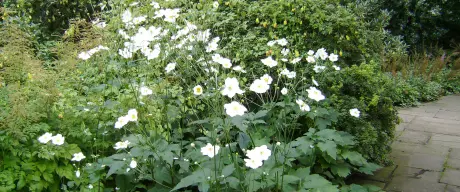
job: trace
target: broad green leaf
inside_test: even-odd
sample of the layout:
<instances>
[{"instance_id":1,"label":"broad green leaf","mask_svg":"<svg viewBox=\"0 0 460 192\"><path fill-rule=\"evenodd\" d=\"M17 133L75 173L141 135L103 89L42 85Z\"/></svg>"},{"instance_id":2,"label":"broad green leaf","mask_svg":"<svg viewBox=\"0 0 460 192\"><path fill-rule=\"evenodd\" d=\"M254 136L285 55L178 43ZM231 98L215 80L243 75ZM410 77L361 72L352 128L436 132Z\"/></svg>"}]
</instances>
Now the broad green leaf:
<instances>
[{"instance_id":1,"label":"broad green leaf","mask_svg":"<svg viewBox=\"0 0 460 192\"><path fill-rule=\"evenodd\" d=\"M231 121L233 125L234 125L243 132L246 132L247 128L247 126L244 122L246 118L245 116L234 116L236 117L231 117Z\"/></svg>"},{"instance_id":2,"label":"broad green leaf","mask_svg":"<svg viewBox=\"0 0 460 192\"><path fill-rule=\"evenodd\" d=\"M377 170L381 168L382 167L378 165L373 163L367 163L365 164L364 165L364 166L359 168L359 171L366 174L371 175L373 175L373 171L374 172Z\"/></svg>"},{"instance_id":3,"label":"broad green leaf","mask_svg":"<svg viewBox=\"0 0 460 192\"><path fill-rule=\"evenodd\" d=\"M222 175L224 175L226 177L232 174L235 169L234 164L228 164L230 165L225 166L222 171Z\"/></svg>"},{"instance_id":4,"label":"broad green leaf","mask_svg":"<svg viewBox=\"0 0 460 192\"><path fill-rule=\"evenodd\" d=\"M240 148L245 149L247 148L251 140L249 136L246 133L240 132L238 134L238 143L240 147Z\"/></svg>"},{"instance_id":5,"label":"broad green leaf","mask_svg":"<svg viewBox=\"0 0 460 192\"><path fill-rule=\"evenodd\" d=\"M325 138L321 140L327 139L325 140L333 140L336 136L336 131L332 129L323 129L316 133L316 135L320 137L320 139L323 138Z\"/></svg>"},{"instance_id":6,"label":"broad green leaf","mask_svg":"<svg viewBox=\"0 0 460 192\"><path fill-rule=\"evenodd\" d=\"M345 159L349 160L351 164L355 165L356 166L361 166L366 163L366 161L363 156L359 153L355 151L350 151L346 150L342 152L341 156Z\"/></svg>"},{"instance_id":7,"label":"broad green leaf","mask_svg":"<svg viewBox=\"0 0 460 192\"><path fill-rule=\"evenodd\" d=\"M265 117L267 115L268 111L266 110L260 110L262 111L258 111L253 117L255 119L262 118L260 117Z\"/></svg>"},{"instance_id":8,"label":"broad green leaf","mask_svg":"<svg viewBox=\"0 0 460 192\"><path fill-rule=\"evenodd\" d=\"M291 184L299 182L301 179L299 177L292 175L284 175L281 180L283 181L281 182L291 183Z\"/></svg>"},{"instance_id":9,"label":"broad green leaf","mask_svg":"<svg viewBox=\"0 0 460 192\"><path fill-rule=\"evenodd\" d=\"M336 165L332 165L331 167L331 170L334 174L344 178L348 176L350 173L350 168L345 164L340 164Z\"/></svg>"},{"instance_id":10,"label":"broad green leaf","mask_svg":"<svg viewBox=\"0 0 460 192\"><path fill-rule=\"evenodd\" d=\"M304 179L308 176L310 175L310 167L301 167L303 168L299 168L296 170L294 175L302 179Z\"/></svg>"},{"instance_id":11,"label":"broad green leaf","mask_svg":"<svg viewBox=\"0 0 460 192\"><path fill-rule=\"evenodd\" d=\"M233 177L228 177L224 179L226 180L225 181L229 184L230 188L235 189L239 189L240 183L240 182L237 178Z\"/></svg>"},{"instance_id":12,"label":"broad green leaf","mask_svg":"<svg viewBox=\"0 0 460 192\"><path fill-rule=\"evenodd\" d=\"M309 189L313 189L318 188L329 185L331 185L331 184L328 180L317 174L312 174L314 175L309 175L308 177L304 179L303 186L303 188Z\"/></svg>"},{"instance_id":13,"label":"broad green leaf","mask_svg":"<svg viewBox=\"0 0 460 192\"><path fill-rule=\"evenodd\" d=\"M106 178L107 178L114 173L120 169L125 165L125 162L123 161L115 161L108 165L109 167L110 165L110 168L106 176Z\"/></svg>"},{"instance_id":14,"label":"broad green leaf","mask_svg":"<svg viewBox=\"0 0 460 192\"><path fill-rule=\"evenodd\" d=\"M204 169L195 171L195 172L188 176L181 179L181 181L170 191L175 191L179 189L183 188L200 183L206 181L206 177L210 176L211 174L211 170L206 168Z\"/></svg>"},{"instance_id":15,"label":"broad green leaf","mask_svg":"<svg viewBox=\"0 0 460 192\"><path fill-rule=\"evenodd\" d=\"M332 141L327 141L325 142L321 142L317 145L321 151L326 152L329 156L335 160L336 160L337 151L336 144Z\"/></svg>"}]
</instances>

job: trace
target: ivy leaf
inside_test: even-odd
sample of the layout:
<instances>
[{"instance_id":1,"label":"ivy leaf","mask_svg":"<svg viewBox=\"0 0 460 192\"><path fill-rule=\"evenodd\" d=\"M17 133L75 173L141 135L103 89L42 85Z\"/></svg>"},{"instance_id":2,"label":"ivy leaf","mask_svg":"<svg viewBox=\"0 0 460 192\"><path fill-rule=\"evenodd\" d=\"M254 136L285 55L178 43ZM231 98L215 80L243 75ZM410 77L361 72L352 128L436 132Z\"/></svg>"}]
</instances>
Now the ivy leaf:
<instances>
[{"instance_id":1,"label":"ivy leaf","mask_svg":"<svg viewBox=\"0 0 460 192\"><path fill-rule=\"evenodd\" d=\"M350 168L345 164L339 164L337 165L333 165L331 166L331 170L334 174L339 176L343 178L347 177L350 173Z\"/></svg>"},{"instance_id":2,"label":"ivy leaf","mask_svg":"<svg viewBox=\"0 0 460 192\"><path fill-rule=\"evenodd\" d=\"M321 151L326 152L329 156L335 160L336 160L337 150L336 145L337 144L332 141L327 141L325 142L321 142L317 145Z\"/></svg>"},{"instance_id":3,"label":"ivy leaf","mask_svg":"<svg viewBox=\"0 0 460 192\"><path fill-rule=\"evenodd\" d=\"M232 174L235 169L234 164L228 164L230 165L225 166L222 171L222 175L224 175L226 177Z\"/></svg>"}]
</instances>

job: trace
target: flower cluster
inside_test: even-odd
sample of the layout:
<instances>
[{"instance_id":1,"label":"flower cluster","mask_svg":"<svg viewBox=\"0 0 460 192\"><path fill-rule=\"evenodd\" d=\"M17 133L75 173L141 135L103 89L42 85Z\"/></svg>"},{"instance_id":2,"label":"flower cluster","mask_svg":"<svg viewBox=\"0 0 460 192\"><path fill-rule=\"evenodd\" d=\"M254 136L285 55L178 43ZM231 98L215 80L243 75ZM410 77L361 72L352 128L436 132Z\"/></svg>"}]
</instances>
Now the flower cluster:
<instances>
[{"instance_id":1,"label":"flower cluster","mask_svg":"<svg viewBox=\"0 0 460 192\"><path fill-rule=\"evenodd\" d=\"M129 122L133 122L137 121L138 117L138 113L136 109L130 109L127 114L127 115L119 117L117 121L114 126L114 128L119 129L120 129L124 126Z\"/></svg>"},{"instance_id":2,"label":"flower cluster","mask_svg":"<svg viewBox=\"0 0 460 192\"><path fill-rule=\"evenodd\" d=\"M38 138L39 142L45 144L49 142L50 141L55 145L60 145L64 144L65 138L60 134L58 134L54 136L50 133L47 132Z\"/></svg>"},{"instance_id":3,"label":"flower cluster","mask_svg":"<svg viewBox=\"0 0 460 192\"><path fill-rule=\"evenodd\" d=\"M78 56L78 58L83 59L81 60L86 60L88 59L94 54L102 50L109 50L109 48L101 45L98 46L85 52L81 52Z\"/></svg>"},{"instance_id":4,"label":"flower cluster","mask_svg":"<svg viewBox=\"0 0 460 192\"><path fill-rule=\"evenodd\" d=\"M246 151L246 156L249 158L244 159L245 162L247 167L249 167L253 169L257 169L259 167L263 165L263 161L268 160L271 155L271 152L266 145L262 145L262 146L254 148L254 149Z\"/></svg>"}]
</instances>

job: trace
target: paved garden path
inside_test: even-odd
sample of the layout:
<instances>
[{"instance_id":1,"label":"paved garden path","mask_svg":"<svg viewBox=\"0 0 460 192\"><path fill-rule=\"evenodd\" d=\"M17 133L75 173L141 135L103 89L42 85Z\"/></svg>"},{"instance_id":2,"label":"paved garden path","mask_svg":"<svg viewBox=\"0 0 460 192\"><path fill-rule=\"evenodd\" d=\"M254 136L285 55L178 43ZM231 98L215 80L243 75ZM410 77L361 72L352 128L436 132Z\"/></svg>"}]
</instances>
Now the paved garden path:
<instances>
[{"instance_id":1,"label":"paved garden path","mask_svg":"<svg viewBox=\"0 0 460 192\"><path fill-rule=\"evenodd\" d=\"M397 132L395 141L392 146L393 150L390 156L394 162L393 166L386 167L376 172L374 176L367 178L365 182L379 186L390 192L460 192L460 95L450 95L442 98L438 101L427 103L415 108L400 109L399 112L402 122L397 128Z\"/></svg>"}]
</instances>

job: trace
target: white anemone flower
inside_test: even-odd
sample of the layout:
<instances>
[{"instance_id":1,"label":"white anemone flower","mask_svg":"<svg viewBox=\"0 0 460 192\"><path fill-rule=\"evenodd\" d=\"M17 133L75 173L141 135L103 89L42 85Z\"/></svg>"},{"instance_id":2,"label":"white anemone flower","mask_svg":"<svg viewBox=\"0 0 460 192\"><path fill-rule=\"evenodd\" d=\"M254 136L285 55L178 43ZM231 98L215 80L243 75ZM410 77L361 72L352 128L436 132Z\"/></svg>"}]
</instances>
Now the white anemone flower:
<instances>
[{"instance_id":1,"label":"white anemone flower","mask_svg":"<svg viewBox=\"0 0 460 192\"><path fill-rule=\"evenodd\" d=\"M270 56L264 59L261 59L261 62L265 65L271 68L277 66L278 62L277 64L277 61L273 60L274 59Z\"/></svg>"},{"instance_id":2,"label":"white anemone flower","mask_svg":"<svg viewBox=\"0 0 460 192\"><path fill-rule=\"evenodd\" d=\"M236 71L243 72L241 73L246 73L246 72L239 64L238 66L234 66L232 69Z\"/></svg>"},{"instance_id":3,"label":"white anemone flower","mask_svg":"<svg viewBox=\"0 0 460 192\"><path fill-rule=\"evenodd\" d=\"M165 68L166 73L168 73L175 69L176 65L176 63L171 63L167 64L167 66Z\"/></svg>"},{"instance_id":4,"label":"white anemone flower","mask_svg":"<svg viewBox=\"0 0 460 192\"><path fill-rule=\"evenodd\" d=\"M75 173L76 177L79 178L81 174L79 168Z\"/></svg>"},{"instance_id":5,"label":"white anemone flower","mask_svg":"<svg viewBox=\"0 0 460 192\"><path fill-rule=\"evenodd\" d=\"M290 50L286 48L284 48L281 50L281 54L285 56L289 54Z\"/></svg>"},{"instance_id":6,"label":"white anemone flower","mask_svg":"<svg viewBox=\"0 0 460 192\"><path fill-rule=\"evenodd\" d=\"M210 52L214 51L218 49L218 42L220 41L220 37L216 37L214 38L210 41L206 47L206 52Z\"/></svg>"},{"instance_id":7,"label":"white anemone flower","mask_svg":"<svg viewBox=\"0 0 460 192\"><path fill-rule=\"evenodd\" d=\"M38 138L39 142L44 144L50 142L48 141L52 140L53 137L51 133L47 132Z\"/></svg>"},{"instance_id":8,"label":"white anemone flower","mask_svg":"<svg viewBox=\"0 0 460 192\"><path fill-rule=\"evenodd\" d=\"M309 87L311 88L307 89L308 95L309 98L314 100L317 101L317 102L325 99L325 96L321 93L320 89L319 91L316 87Z\"/></svg>"},{"instance_id":9,"label":"white anemone flower","mask_svg":"<svg viewBox=\"0 0 460 192\"><path fill-rule=\"evenodd\" d=\"M341 68L339 66L335 65L331 66L337 71L341 70Z\"/></svg>"},{"instance_id":10,"label":"white anemone flower","mask_svg":"<svg viewBox=\"0 0 460 192\"><path fill-rule=\"evenodd\" d=\"M308 63L314 63L316 61L314 57L312 56L308 56L307 59L306 59Z\"/></svg>"},{"instance_id":11,"label":"white anemone flower","mask_svg":"<svg viewBox=\"0 0 460 192\"><path fill-rule=\"evenodd\" d=\"M258 93L265 93L269 88L269 84L267 84L264 80L258 79L256 79L250 86L250 90L255 92Z\"/></svg>"},{"instance_id":12,"label":"white anemone flower","mask_svg":"<svg viewBox=\"0 0 460 192\"><path fill-rule=\"evenodd\" d=\"M230 68L232 67L231 60L227 58L222 57L220 54L215 54L212 56L212 60L217 63L221 64L224 68Z\"/></svg>"},{"instance_id":13,"label":"white anemone flower","mask_svg":"<svg viewBox=\"0 0 460 192\"><path fill-rule=\"evenodd\" d=\"M64 144L65 138L60 134L56 134L58 135L53 136L51 140L54 145L60 145Z\"/></svg>"},{"instance_id":14,"label":"white anemone flower","mask_svg":"<svg viewBox=\"0 0 460 192\"><path fill-rule=\"evenodd\" d=\"M132 15L130 11L128 10L126 10L122 15L122 22L126 24L127 23L131 22L132 20Z\"/></svg>"},{"instance_id":15,"label":"white anemone flower","mask_svg":"<svg viewBox=\"0 0 460 192\"><path fill-rule=\"evenodd\" d=\"M224 107L226 111L227 115L229 115L231 117L238 116L242 116L247 111L246 107L239 103L240 102L233 101L232 102L224 105Z\"/></svg>"},{"instance_id":16,"label":"white anemone flower","mask_svg":"<svg viewBox=\"0 0 460 192\"><path fill-rule=\"evenodd\" d=\"M264 160L268 160L271 155L271 149L270 151L266 145L262 145L262 146L257 147L252 150L248 150L246 154L250 159L254 159L262 161Z\"/></svg>"},{"instance_id":17,"label":"white anemone flower","mask_svg":"<svg viewBox=\"0 0 460 192\"><path fill-rule=\"evenodd\" d=\"M328 58L329 58L330 61L335 62L338 60L338 55L337 55L333 53L331 53Z\"/></svg>"},{"instance_id":18,"label":"white anemone flower","mask_svg":"<svg viewBox=\"0 0 460 192\"><path fill-rule=\"evenodd\" d=\"M319 86L318 82L313 78L312 77L312 81L315 86Z\"/></svg>"},{"instance_id":19,"label":"white anemone flower","mask_svg":"<svg viewBox=\"0 0 460 192\"><path fill-rule=\"evenodd\" d=\"M138 113L136 109L130 109L128 112L127 117L129 122L130 121L137 121L138 119Z\"/></svg>"},{"instance_id":20,"label":"white anemone flower","mask_svg":"<svg viewBox=\"0 0 460 192\"><path fill-rule=\"evenodd\" d=\"M119 129L120 129L129 122L129 118L126 116L122 116L118 118L116 124L115 122L114 128Z\"/></svg>"},{"instance_id":21,"label":"white anemone flower","mask_svg":"<svg viewBox=\"0 0 460 192\"><path fill-rule=\"evenodd\" d=\"M288 77L286 78L290 78L291 79L296 77L296 72L294 71L289 72L286 76Z\"/></svg>"},{"instance_id":22,"label":"white anemone flower","mask_svg":"<svg viewBox=\"0 0 460 192\"><path fill-rule=\"evenodd\" d=\"M159 9L160 7L159 3L158 3L154 1L153 1L150 3L151 7L152 5L154 9Z\"/></svg>"},{"instance_id":23,"label":"white anemone flower","mask_svg":"<svg viewBox=\"0 0 460 192\"><path fill-rule=\"evenodd\" d=\"M144 96L150 95L154 92L152 90L147 87L143 86L139 89L141 95Z\"/></svg>"},{"instance_id":24,"label":"white anemone flower","mask_svg":"<svg viewBox=\"0 0 460 192\"><path fill-rule=\"evenodd\" d=\"M283 46L286 46L288 43L288 41L284 38L280 39L276 41L279 45Z\"/></svg>"},{"instance_id":25,"label":"white anemone flower","mask_svg":"<svg viewBox=\"0 0 460 192\"><path fill-rule=\"evenodd\" d=\"M286 95L288 93L288 89L284 87L283 89L282 87L281 93L282 95Z\"/></svg>"},{"instance_id":26,"label":"white anemone flower","mask_svg":"<svg viewBox=\"0 0 460 192\"><path fill-rule=\"evenodd\" d=\"M214 1L213 4L213 8L217 9L219 6L219 2L218 1Z\"/></svg>"},{"instance_id":27,"label":"white anemone flower","mask_svg":"<svg viewBox=\"0 0 460 192\"><path fill-rule=\"evenodd\" d=\"M223 89L221 92L222 95L225 95L229 97L229 98L233 98L236 94L240 94L240 95L244 93L244 91L240 89L238 80L235 78L229 78L227 77L225 81L225 84Z\"/></svg>"},{"instance_id":28,"label":"white anemone flower","mask_svg":"<svg viewBox=\"0 0 460 192\"><path fill-rule=\"evenodd\" d=\"M90 58L92 56L87 52L82 52L78 55L78 59L79 58L83 60L86 60Z\"/></svg>"},{"instance_id":29,"label":"white anemone flower","mask_svg":"<svg viewBox=\"0 0 460 192\"><path fill-rule=\"evenodd\" d=\"M263 164L261 160L257 159L244 159L245 163L246 166L253 169L256 169L262 166Z\"/></svg>"},{"instance_id":30,"label":"white anemone flower","mask_svg":"<svg viewBox=\"0 0 460 192\"><path fill-rule=\"evenodd\" d=\"M133 159L132 159L129 166L131 166L129 167L133 169L137 167L137 162Z\"/></svg>"},{"instance_id":31,"label":"white anemone flower","mask_svg":"<svg viewBox=\"0 0 460 192\"><path fill-rule=\"evenodd\" d=\"M81 152L73 154L73 159L72 157L71 161L77 161L78 162L87 157Z\"/></svg>"},{"instance_id":32,"label":"white anemone flower","mask_svg":"<svg viewBox=\"0 0 460 192\"><path fill-rule=\"evenodd\" d=\"M315 55L315 58L321 58L322 60L326 60L328 57L328 53L327 53L325 48L321 48L319 49L318 49Z\"/></svg>"},{"instance_id":33,"label":"white anemone flower","mask_svg":"<svg viewBox=\"0 0 460 192\"><path fill-rule=\"evenodd\" d=\"M295 64L301 61L301 57L296 57L298 58L295 58L289 62L293 63L291 64Z\"/></svg>"},{"instance_id":34,"label":"white anemone flower","mask_svg":"<svg viewBox=\"0 0 460 192\"><path fill-rule=\"evenodd\" d=\"M133 20L132 20L135 25L136 23L136 25L141 23L145 21L146 21L146 16L141 16L133 18Z\"/></svg>"},{"instance_id":35,"label":"white anemone flower","mask_svg":"<svg viewBox=\"0 0 460 192\"><path fill-rule=\"evenodd\" d=\"M271 76L267 74L265 74L259 79L263 80L266 84L271 84L273 80Z\"/></svg>"},{"instance_id":36,"label":"white anemone flower","mask_svg":"<svg viewBox=\"0 0 460 192\"><path fill-rule=\"evenodd\" d=\"M270 47L276 44L276 41L269 41L268 43L267 41L267 46L271 46Z\"/></svg>"},{"instance_id":37,"label":"white anemone flower","mask_svg":"<svg viewBox=\"0 0 460 192\"><path fill-rule=\"evenodd\" d=\"M127 146L131 143L127 140L126 141L122 141L115 143L115 145L114 149L118 150L119 149L125 149L129 147Z\"/></svg>"},{"instance_id":38,"label":"white anemone flower","mask_svg":"<svg viewBox=\"0 0 460 192\"><path fill-rule=\"evenodd\" d=\"M315 65L313 69L316 73L319 73L325 70L326 67L324 66L319 65Z\"/></svg>"},{"instance_id":39,"label":"white anemone flower","mask_svg":"<svg viewBox=\"0 0 460 192\"><path fill-rule=\"evenodd\" d=\"M351 109L349 111L350 115L358 118L360 117L360 111L356 108Z\"/></svg>"},{"instance_id":40,"label":"white anemone flower","mask_svg":"<svg viewBox=\"0 0 460 192\"><path fill-rule=\"evenodd\" d=\"M217 155L220 148L220 147L216 145L216 146L211 145L213 144L207 143L207 145L201 148L201 152L204 156L208 156L208 157L212 158L216 155Z\"/></svg>"},{"instance_id":41,"label":"white anemone flower","mask_svg":"<svg viewBox=\"0 0 460 192\"><path fill-rule=\"evenodd\" d=\"M282 75L287 75L291 72L286 68L285 68L279 73Z\"/></svg>"},{"instance_id":42,"label":"white anemone flower","mask_svg":"<svg viewBox=\"0 0 460 192\"><path fill-rule=\"evenodd\" d=\"M312 50L309 50L307 54L311 56L312 56L316 53Z\"/></svg>"},{"instance_id":43,"label":"white anemone flower","mask_svg":"<svg viewBox=\"0 0 460 192\"><path fill-rule=\"evenodd\" d=\"M300 99L297 99L296 102L298 104L301 111L310 111L310 109L309 105L305 103L305 102Z\"/></svg>"},{"instance_id":44,"label":"white anemone flower","mask_svg":"<svg viewBox=\"0 0 460 192\"><path fill-rule=\"evenodd\" d=\"M198 85L193 88L194 95L199 95L203 94L203 89L201 85Z\"/></svg>"}]
</instances>

